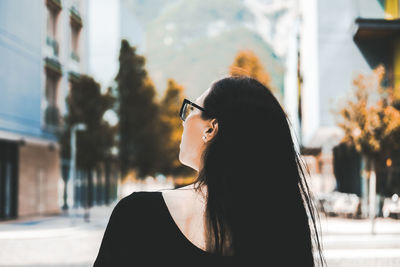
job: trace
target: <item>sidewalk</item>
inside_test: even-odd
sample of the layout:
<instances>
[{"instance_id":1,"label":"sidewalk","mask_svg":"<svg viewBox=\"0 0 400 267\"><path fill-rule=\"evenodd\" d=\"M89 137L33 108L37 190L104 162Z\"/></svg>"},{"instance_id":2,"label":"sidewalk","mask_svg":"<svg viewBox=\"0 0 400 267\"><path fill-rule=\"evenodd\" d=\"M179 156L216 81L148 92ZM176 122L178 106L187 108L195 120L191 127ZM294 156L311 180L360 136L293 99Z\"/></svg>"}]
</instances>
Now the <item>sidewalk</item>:
<instances>
[{"instance_id":1,"label":"sidewalk","mask_svg":"<svg viewBox=\"0 0 400 267\"><path fill-rule=\"evenodd\" d=\"M104 228L108 222L110 216L113 209L117 203L117 200L109 205L97 206L90 208L87 212L89 220L85 220L85 210L81 208L74 211L70 210L56 215L42 216L5 221L0 222L0 239L24 239L39 238L63 236L67 236L73 231L83 230L95 227L96 228Z\"/></svg>"},{"instance_id":2,"label":"sidewalk","mask_svg":"<svg viewBox=\"0 0 400 267\"><path fill-rule=\"evenodd\" d=\"M320 221L321 227L324 235L344 235L348 234L369 235L371 234L371 223L369 219L351 219L339 217L325 217L321 216ZM400 219L384 218L376 218L375 221L375 227L374 227L376 235L400 235Z\"/></svg>"},{"instance_id":3,"label":"sidewalk","mask_svg":"<svg viewBox=\"0 0 400 267\"><path fill-rule=\"evenodd\" d=\"M364 267L383 266L387 267L400 266L400 220L396 220L387 218L377 218L375 221L375 234L371 234L371 222L367 219L350 219L335 217L321 218L322 241L325 259L326 259L329 267Z\"/></svg>"},{"instance_id":4,"label":"sidewalk","mask_svg":"<svg viewBox=\"0 0 400 267\"><path fill-rule=\"evenodd\" d=\"M151 178L145 180L140 182L128 182L121 186L120 197L109 205L95 206L89 209L89 223L85 219L85 211L82 207L75 210L71 209L58 215L41 216L5 221L0 221L0 239L12 239L17 238L24 239L62 236L66 236L75 231L95 228L104 230L107 224L112 211L119 200L135 191L154 191L162 189L169 189L173 188L173 183L169 180L163 180L159 181Z\"/></svg>"}]
</instances>

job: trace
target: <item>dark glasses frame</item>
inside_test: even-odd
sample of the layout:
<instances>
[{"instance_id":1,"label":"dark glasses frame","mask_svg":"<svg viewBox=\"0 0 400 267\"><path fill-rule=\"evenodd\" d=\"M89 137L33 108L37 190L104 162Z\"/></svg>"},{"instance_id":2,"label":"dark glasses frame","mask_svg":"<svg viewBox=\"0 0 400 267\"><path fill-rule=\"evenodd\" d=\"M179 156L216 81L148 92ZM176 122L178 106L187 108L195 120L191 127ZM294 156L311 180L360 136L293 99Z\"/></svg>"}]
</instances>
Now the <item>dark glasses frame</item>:
<instances>
[{"instance_id":1,"label":"dark glasses frame","mask_svg":"<svg viewBox=\"0 0 400 267\"><path fill-rule=\"evenodd\" d=\"M183 101L180 111L179 115L182 121L185 121L184 115L183 111L184 111L186 105L188 104L204 112L206 112L204 108L201 107L195 103L185 98Z\"/></svg>"}]
</instances>

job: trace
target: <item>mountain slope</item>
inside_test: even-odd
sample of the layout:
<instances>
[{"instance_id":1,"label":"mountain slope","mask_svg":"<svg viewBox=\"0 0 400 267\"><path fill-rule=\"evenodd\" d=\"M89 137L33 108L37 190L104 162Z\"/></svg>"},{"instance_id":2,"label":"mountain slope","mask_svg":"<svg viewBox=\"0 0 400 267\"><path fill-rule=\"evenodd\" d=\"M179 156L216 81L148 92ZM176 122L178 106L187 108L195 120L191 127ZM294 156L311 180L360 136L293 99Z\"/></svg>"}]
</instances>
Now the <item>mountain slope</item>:
<instances>
[{"instance_id":1,"label":"mountain slope","mask_svg":"<svg viewBox=\"0 0 400 267\"><path fill-rule=\"evenodd\" d=\"M229 67L232 63L237 52L242 49L248 49L253 50L271 76L271 86L278 91L283 92L283 81L284 69L283 58L278 56L267 39L271 37L271 28L265 29L265 33L270 35L264 35L263 27L270 21L276 23L279 17L284 17L288 10L285 5L276 7L274 13L264 5L265 10L265 16L260 17L260 13L256 10L258 1L252 0L243 1L221 0L216 1L210 0L172 0L168 1L150 0L122 0L130 11L142 25L144 29L144 40L141 44L147 60L147 68L160 94L165 90L167 78L174 78L187 89L187 95L192 98L196 97L209 87L212 81L228 74ZM273 3L277 1L263 1Z\"/></svg>"}]
</instances>

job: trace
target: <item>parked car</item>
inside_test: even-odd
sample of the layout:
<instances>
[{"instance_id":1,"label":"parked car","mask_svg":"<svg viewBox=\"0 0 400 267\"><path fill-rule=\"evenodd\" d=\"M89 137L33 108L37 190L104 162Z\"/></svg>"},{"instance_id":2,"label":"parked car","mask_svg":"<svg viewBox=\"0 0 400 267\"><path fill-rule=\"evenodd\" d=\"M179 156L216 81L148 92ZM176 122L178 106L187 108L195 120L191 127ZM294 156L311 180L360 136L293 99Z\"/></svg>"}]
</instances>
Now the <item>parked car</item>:
<instances>
[{"instance_id":1,"label":"parked car","mask_svg":"<svg viewBox=\"0 0 400 267\"><path fill-rule=\"evenodd\" d=\"M343 193L336 191L320 194L317 196L317 200L319 209L327 215L334 216L357 217L360 215L361 203L361 199L355 194Z\"/></svg>"},{"instance_id":2,"label":"parked car","mask_svg":"<svg viewBox=\"0 0 400 267\"><path fill-rule=\"evenodd\" d=\"M400 218L400 199L398 195L397 194L393 194L391 198L385 198L383 203L382 212L384 217L394 217L398 219Z\"/></svg>"}]
</instances>

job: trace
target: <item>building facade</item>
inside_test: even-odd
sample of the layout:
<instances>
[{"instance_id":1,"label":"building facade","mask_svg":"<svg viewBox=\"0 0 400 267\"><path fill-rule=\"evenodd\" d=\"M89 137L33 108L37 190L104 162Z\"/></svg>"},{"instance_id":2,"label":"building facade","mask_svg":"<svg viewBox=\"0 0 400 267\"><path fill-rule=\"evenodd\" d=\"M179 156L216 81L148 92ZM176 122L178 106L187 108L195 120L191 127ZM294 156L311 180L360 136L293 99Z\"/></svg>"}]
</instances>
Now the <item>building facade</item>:
<instances>
[{"instance_id":1,"label":"building facade","mask_svg":"<svg viewBox=\"0 0 400 267\"><path fill-rule=\"evenodd\" d=\"M60 192L63 186L61 176L61 167L63 163L60 156L57 134L62 124L62 116L67 112L65 102L71 82L86 70L86 40L85 25L86 1L48 0L37 1L23 0L5 0L0 2L0 126L0 221L20 217L59 213L61 205Z\"/></svg>"},{"instance_id":2,"label":"building facade","mask_svg":"<svg viewBox=\"0 0 400 267\"><path fill-rule=\"evenodd\" d=\"M337 147L343 136L343 132L337 125L337 120L335 112L353 89L353 81L358 74L370 75L379 64L383 64L386 69L387 77L387 85L393 87L398 95L400 94L400 46L399 39L400 33L399 0L340 0L336 1L322 0L299 1L297 30L294 34L292 49L291 78L285 91L289 94L286 98L294 108L289 109L291 118L298 127L296 132L300 139L304 155L309 155L309 160L314 177L319 177L318 190L325 192L333 190L339 185L335 181L333 161L333 149ZM359 188L355 190L361 195L367 193L365 181L350 181ZM354 179L359 179L358 173L354 175Z\"/></svg>"}]
</instances>

